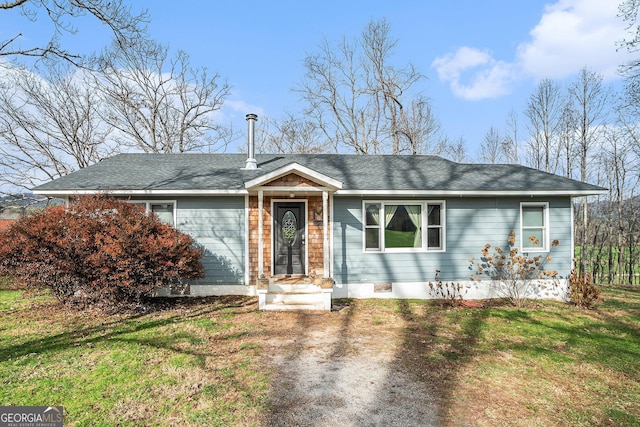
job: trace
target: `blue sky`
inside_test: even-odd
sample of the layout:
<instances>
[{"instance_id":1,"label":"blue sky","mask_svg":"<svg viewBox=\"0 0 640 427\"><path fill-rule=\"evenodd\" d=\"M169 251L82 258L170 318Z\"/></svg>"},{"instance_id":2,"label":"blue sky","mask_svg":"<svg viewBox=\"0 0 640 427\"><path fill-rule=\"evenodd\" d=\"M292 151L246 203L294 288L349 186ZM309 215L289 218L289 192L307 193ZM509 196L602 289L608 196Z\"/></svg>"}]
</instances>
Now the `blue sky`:
<instances>
[{"instance_id":1,"label":"blue sky","mask_svg":"<svg viewBox=\"0 0 640 427\"><path fill-rule=\"evenodd\" d=\"M153 37L173 48L188 51L193 66L203 66L227 78L233 89L222 112L224 119L244 128L244 114L251 112L276 118L301 109L297 95L290 90L302 77L304 56L317 51L323 37L335 42L342 37L355 38L370 20L386 18L390 25L393 37L399 40L394 61L400 66L411 62L429 78L424 85L424 93L431 98L445 134L454 139L464 137L469 152L473 157L490 126L503 129L510 110L518 111L523 134L525 119L521 112L540 78L548 77L564 82L572 81L583 66L603 73L608 83L619 85L619 78L615 73L617 66L628 59L626 52L616 52L615 42L624 36L624 23L617 16L617 0L515 1L511 0L349 1L325 0L321 2L289 1L252 2L192 0L188 2L131 0L133 10L148 9L151 19L148 29ZM80 24L79 34L65 39L65 43L85 52L100 49L105 42L101 36L105 32L88 22ZM23 30L24 20L0 13L0 41L16 29ZM23 32L33 38L50 30L39 21Z\"/></svg>"}]
</instances>

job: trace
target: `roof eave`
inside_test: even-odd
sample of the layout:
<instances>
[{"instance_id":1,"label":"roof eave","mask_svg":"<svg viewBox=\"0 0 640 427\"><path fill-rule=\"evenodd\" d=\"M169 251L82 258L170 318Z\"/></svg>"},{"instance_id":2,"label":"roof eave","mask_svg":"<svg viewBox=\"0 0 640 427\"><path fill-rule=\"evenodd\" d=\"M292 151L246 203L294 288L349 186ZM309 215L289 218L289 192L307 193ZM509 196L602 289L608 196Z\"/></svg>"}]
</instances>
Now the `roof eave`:
<instances>
[{"instance_id":1,"label":"roof eave","mask_svg":"<svg viewBox=\"0 0 640 427\"><path fill-rule=\"evenodd\" d=\"M607 189L601 190L554 190L550 191L542 190L481 190L415 190L337 190L334 194L338 196L356 195L369 196L437 196L462 197L482 197L505 196L525 196L529 197L552 196L564 196L579 197L595 195L603 195L608 193Z\"/></svg>"},{"instance_id":2,"label":"roof eave","mask_svg":"<svg viewBox=\"0 0 640 427\"><path fill-rule=\"evenodd\" d=\"M542 190L530 191L508 190L475 191L443 190L369 190L365 189L359 190L338 190L333 193L337 196L423 196L432 197L437 196L460 197L484 197L507 196L520 196L533 197L556 196L582 197L596 195L604 195L608 193L607 189L597 190L560 190L546 191ZM187 196L191 195L198 196L222 196L245 195L249 193L255 189L194 189L188 190L166 189L119 189L115 190L105 189L88 190L84 189L58 190L33 190L34 194L52 197L59 197L87 195L102 193L120 196L136 196L140 195L151 196L166 196L170 195L177 196ZM274 191L278 188L262 188ZM299 187L295 190L305 190ZM331 190L329 187L322 190Z\"/></svg>"},{"instance_id":3,"label":"roof eave","mask_svg":"<svg viewBox=\"0 0 640 427\"><path fill-rule=\"evenodd\" d=\"M201 195L245 195L249 193L246 189L198 189L188 190L166 189L154 189L150 190L132 189L119 189L115 190L109 189L101 189L91 190L83 189L61 190L43 190L33 189L34 194L53 197L72 196L89 195L101 193L119 196L138 195L144 195L149 196L160 195L164 196L171 195L178 196Z\"/></svg>"}]
</instances>

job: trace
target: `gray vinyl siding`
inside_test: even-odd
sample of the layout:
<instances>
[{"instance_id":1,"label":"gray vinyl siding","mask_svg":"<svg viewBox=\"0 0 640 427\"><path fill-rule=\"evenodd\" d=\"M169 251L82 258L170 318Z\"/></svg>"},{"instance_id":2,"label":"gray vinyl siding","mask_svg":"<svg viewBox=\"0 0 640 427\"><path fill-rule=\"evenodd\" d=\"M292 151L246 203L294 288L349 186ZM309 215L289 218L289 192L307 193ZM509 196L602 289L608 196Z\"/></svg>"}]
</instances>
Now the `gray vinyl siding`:
<instances>
[{"instance_id":1,"label":"gray vinyl siding","mask_svg":"<svg viewBox=\"0 0 640 427\"><path fill-rule=\"evenodd\" d=\"M202 262L205 268L205 278L195 282L199 284L233 285L244 284L245 278L245 228L244 197L185 197L176 199L177 203L176 225L179 230L190 235L203 247L205 254Z\"/></svg>"},{"instance_id":2,"label":"gray vinyl siding","mask_svg":"<svg viewBox=\"0 0 640 427\"><path fill-rule=\"evenodd\" d=\"M560 245L552 250L553 261L547 264L548 269L557 269L562 277L566 277L570 271L572 259L571 206L570 197L530 198L445 198L446 208L446 252L372 253L363 250L362 200L394 200L390 198L334 197L334 278L337 283L406 282L427 282L434 279L436 270L441 270L440 279L447 281L457 281L470 280L471 271L469 261L473 256L477 261L485 244L497 245L503 248L507 246L508 233L514 229L518 240L520 232L520 202L549 202L549 214L550 240L559 239ZM414 200L442 200L442 198L417 198Z\"/></svg>"}]
</instances>

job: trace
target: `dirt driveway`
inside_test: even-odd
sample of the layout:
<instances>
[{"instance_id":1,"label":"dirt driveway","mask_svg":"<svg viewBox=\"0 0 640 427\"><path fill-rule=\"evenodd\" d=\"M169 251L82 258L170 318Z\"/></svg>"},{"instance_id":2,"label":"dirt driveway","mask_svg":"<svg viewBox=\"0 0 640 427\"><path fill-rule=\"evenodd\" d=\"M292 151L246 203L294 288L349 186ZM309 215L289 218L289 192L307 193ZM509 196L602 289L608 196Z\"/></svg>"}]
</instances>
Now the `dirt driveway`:
<instances>
[{"instance_id":1,"label":"dirt driveway","mask_svg":"<svg viewBox=\"0 0 640 427\"><path fill-rule=\"evenodd\" d=\"M270 312L264 314L264 320L278 324L280 333L269 338L263 346L275 373L270 394L272 410L266 425L279 426L439 426L439 397L430 390L429 383L411 362L412 355L406 353L407 334L402 313L380 316L361 307L356 312L350 307L337 307L337 311L311 313Z\"/></svg>"}]
</instances>

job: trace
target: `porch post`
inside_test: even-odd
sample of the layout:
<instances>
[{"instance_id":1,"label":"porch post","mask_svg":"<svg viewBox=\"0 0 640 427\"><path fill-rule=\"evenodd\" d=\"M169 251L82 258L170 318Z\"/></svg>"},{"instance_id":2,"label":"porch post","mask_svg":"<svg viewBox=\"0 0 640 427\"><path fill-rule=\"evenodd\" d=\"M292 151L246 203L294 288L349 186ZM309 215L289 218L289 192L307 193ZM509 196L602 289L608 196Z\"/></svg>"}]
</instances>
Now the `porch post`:
<instances>
[{"instance_id":1,"label":"porch post","mask_svg":"<svg viewBox=\"0 0 640 427\"><path fill-rule=\"evenodd\" d=\"M328 192L324 190L322 194L323 210L323 260L324 278L330 278L329 265L329 260L330 256L329 253L328 217Z\"/></svg>"},{"instance_id":2,"label":"porch post","mask_svg":"<svg viewBox=\"0 0 640 427\"><path fill-rule=\"evenodd\" d=\"M259 189L258 194L258 279L260 279L264 273L263 264L263 191Z\"/></svg>"}]
</instances>

